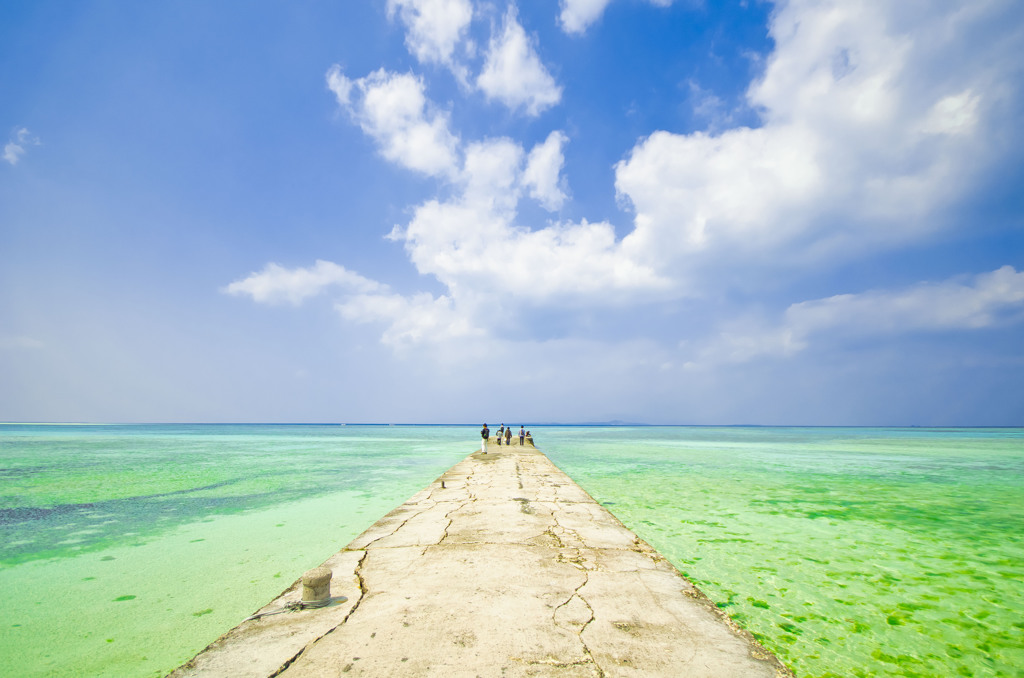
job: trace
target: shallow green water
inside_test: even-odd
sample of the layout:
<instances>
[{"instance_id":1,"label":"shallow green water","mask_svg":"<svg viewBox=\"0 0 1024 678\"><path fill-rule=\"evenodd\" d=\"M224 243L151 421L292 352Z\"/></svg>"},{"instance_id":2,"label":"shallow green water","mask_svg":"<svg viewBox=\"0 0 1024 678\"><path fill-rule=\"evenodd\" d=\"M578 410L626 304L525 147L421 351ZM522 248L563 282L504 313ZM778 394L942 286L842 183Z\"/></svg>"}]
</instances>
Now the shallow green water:
<instances>
[{"instance_id":1,"label":"shallow green water","mask_svg":"<svg viewBox=\"0 0 1024 678\"><path fill-rule=\"evenodd\" d=\"M653 428L630 429L561 428L538 433L538 443L555 462L630 527L672 561L726 611L753 632L800 676L1024 676L1024 430Z\"/></svg>"},{"instance_id":2,"label":"shallow green water","mask_svg":"<svg viewBox=\"0 0 1024 678\"><path fill-rule=\"evenodd\" d=\"M539 445L559 466L674 563L795 670L798 676L1023 676L1024 656L1024 430L822 429L652 427L625 428L531 427ZM183 662L477 447L477 427L157 426L69 427L0 425L0 648L0 674L23 676L160 676Z\"/></svg>"},{"instance_id":3,"label":"shallow green water","mask_svg":"<svg viewBox=\"0 0 1024 678\"><path fill-rule=\"evenodd\" d=\"M0 426L0 593L4 601L0 625L0 674L14 676L162 676L276 596L306 570L324 561L359 533L474 449L476 431L462 428L299 426Z\"/></svg>"}]
</instances>

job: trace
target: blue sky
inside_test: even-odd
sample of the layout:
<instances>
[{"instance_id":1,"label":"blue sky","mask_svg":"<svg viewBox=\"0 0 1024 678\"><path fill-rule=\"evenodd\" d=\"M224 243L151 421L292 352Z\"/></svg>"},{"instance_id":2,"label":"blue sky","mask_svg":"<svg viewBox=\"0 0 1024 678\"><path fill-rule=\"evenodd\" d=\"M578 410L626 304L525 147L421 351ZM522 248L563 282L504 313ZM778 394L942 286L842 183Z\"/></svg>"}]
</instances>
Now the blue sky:
<instances>
[{"instance_id":1,"label":"blue sky","mask_svg":"<svg viewBox=\"0 0 1024 678\"><path fill-rule=\"evenodd\" d=\"M0 421L216 421L507 422L600 421L701 424L1024 425L1024 97L1024 6L1013 0L977 0L968 3L825 1L710 3L693 0L564 0L536 4L461 0L369 0L365 2L33 2L0 6L0 322Z\"/></svg>"}]
</instances>

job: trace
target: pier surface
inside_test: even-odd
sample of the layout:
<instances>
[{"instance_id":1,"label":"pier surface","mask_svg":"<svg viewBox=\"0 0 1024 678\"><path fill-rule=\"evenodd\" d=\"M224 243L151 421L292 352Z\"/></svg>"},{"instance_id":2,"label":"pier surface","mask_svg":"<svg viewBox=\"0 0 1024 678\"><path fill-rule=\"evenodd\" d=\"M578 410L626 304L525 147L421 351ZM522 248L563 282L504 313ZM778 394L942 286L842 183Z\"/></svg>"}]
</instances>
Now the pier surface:
<instances>
[{"instance_id":1,"label":"pier surface","mask_svg":"<svg viewBox=\"0 0 1024 678\"><path fill-rule=\"evenodd\" d=\"M661 676L770 678L793 675L776 658L735 625L667 561L623 525L531 445L498 446L491 443L486 454L474 453L371 527L323 565L333 570L332 596L348 598L322 608L272 614L243 622L170 675L243 677L402 676L486 677L495 676ZM259 612L274 612L300 599L300 581Z\"/></svg>"}]
</instances>

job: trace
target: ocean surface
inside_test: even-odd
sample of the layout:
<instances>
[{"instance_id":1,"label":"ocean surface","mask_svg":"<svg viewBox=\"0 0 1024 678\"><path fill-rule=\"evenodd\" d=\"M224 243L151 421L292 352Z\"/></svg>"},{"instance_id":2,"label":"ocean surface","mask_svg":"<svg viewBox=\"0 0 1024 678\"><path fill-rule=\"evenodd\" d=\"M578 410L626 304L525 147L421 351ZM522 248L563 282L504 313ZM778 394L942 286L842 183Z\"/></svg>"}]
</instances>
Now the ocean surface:
<instances>
[{"instance_id":1,"label":"ocean surface","mask_svg":"<svg viewBox=\"0 0 1024 678\"><path fill-rule=\"evenodd\" d=\"M703 427L532 427L536 443L562 469L673 563L801 676L1024 676L1024 429L922 429ZM479 427L292 425L0 425L0 667L10 676L161 676L188 659L477 447Z\"/></svg>"}]
</instances>

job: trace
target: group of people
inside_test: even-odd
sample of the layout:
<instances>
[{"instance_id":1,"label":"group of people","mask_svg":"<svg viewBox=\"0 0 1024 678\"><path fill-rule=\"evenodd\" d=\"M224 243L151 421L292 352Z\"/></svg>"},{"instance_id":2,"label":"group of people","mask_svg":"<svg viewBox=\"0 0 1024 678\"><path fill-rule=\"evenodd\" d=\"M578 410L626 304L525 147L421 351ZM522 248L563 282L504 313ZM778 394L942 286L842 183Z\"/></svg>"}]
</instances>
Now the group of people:
<instances>
[{"instance_id":1,"label":"group of people","mask_svg":"<svg viewBox=\"0 0 1024 678\"><path fill-rule=\"evenodd\" d=\"M511 445L513 436L511 427L506 427L503 423L498 430L496 436L498 445L501 446L503 437L506 445ZM490 430L485 422L481 431L482 443L481 451L485 454L487 453L487 446L490 436ZM519 444L524 446L526 438L531 436L530 432L525 430L521 425L519 432Z\"/></svg>"}]
</instances>

